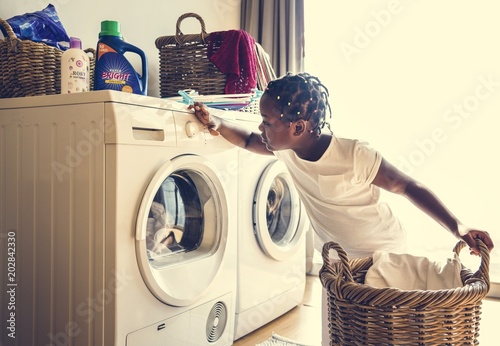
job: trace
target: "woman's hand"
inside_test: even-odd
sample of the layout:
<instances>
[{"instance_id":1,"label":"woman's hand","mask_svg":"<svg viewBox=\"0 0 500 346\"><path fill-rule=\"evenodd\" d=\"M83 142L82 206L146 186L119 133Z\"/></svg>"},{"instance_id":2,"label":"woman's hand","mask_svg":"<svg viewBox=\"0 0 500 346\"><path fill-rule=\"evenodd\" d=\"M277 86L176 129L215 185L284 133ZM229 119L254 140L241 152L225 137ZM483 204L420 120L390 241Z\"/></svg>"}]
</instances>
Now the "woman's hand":
<instances>
[{"instance_id":1,"label":"woman's hand","mask_svg":"<svg viewBox=\"0 0 500 346\"><path fill-rule=\"evenodd\" d=\"M220 134L217 130L219 124L216 117L210 115L209 111L203 103L199 102L195 102L195 104L189 105L188 109L193 109L195 115L202 124L208 129L210 134L217 136Z\"/></svg>"}]
</instances>

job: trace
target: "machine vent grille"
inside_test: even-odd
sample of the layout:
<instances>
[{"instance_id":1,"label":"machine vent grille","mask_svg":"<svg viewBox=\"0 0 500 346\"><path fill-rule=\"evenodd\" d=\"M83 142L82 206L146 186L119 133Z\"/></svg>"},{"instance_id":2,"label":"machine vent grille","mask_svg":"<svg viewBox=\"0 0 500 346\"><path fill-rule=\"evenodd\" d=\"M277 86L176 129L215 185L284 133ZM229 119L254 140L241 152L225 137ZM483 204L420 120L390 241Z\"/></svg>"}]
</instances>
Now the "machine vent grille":
<instances>
[{"instance_id":1,"label":"machine vent grille","mask_svg":"<svg viewBox=\"0 0 500 346\"><path fill-rule=\"evenodd\" d=\"M215 303L210 312L207 320L206 329L207 338L208 342L215 342L220 338L223 333L227 323L227 309L225 303L218 301L220 302Z\"/></svg>"}]
</instances>

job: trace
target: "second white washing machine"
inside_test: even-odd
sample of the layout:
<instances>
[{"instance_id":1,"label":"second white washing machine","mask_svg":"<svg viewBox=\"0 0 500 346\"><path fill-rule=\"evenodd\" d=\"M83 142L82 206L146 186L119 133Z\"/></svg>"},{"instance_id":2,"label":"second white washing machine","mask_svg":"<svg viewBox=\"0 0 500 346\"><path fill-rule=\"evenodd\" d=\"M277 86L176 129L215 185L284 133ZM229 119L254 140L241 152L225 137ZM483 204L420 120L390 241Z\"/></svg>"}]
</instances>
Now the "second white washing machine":
<instances>
[{"instance_id":1,"label":"second white washing machine","mask_svg":"<svg viewBox=\"0 0 500 346\"><path fill-rule=\"evenodd\" d=\"M310 223L285 165L272 156L259 155L240 148L238 156L239 179L238 186L238 236L236 309L235 330L235 340L240 338L257 329L294 308L302 301L305 289L306 275L306 233L310 227ZM256 131L261 119L260 115L242 112L236 118L235 122Z\"/></svg>"}]
</instances>

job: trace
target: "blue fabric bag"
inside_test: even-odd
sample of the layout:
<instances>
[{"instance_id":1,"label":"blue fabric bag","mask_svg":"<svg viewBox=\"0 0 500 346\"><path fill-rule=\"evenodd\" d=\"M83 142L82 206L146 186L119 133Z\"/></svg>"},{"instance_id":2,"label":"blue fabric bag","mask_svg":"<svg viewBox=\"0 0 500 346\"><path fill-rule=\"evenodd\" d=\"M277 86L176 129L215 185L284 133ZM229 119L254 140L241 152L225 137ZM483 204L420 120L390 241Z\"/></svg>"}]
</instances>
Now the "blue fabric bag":
<instances>
[{"instance_id":1,"label":"blue fabric bag","mask_svg":"<svg viewBox=\"0 0 500 346\"><path fill-rule=\"evenodd\" d=\"M56 47L62 50L68 49L70 40L60 20L55 8L51 3L43 10L16 16L6 20L9 25L11 26L13 31L19 39L45 43L45 44ZM4 28L0 27L4 36L7 37L7 34Z\"/></svg>"}]
</instances>

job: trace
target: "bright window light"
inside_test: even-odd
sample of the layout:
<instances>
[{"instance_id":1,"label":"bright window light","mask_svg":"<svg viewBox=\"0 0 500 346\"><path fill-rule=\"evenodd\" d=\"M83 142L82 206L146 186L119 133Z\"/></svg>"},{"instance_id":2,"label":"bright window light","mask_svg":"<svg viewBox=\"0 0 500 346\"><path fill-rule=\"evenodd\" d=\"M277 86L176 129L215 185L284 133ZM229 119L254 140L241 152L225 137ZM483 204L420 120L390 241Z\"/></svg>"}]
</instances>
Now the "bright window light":
<instances>
[{"instance_id":1,"label":"bright window light","mask_svg":"<svg viewBox=\"0 0 500 346\"><path fill-rule=\"evenodd\" d=\"M496 3L492 1L479 2L386 0L382 1L343 1L305 0L306 38L306 71L319 77L330 90L330 100L333 111L332 128L336 135L365 140L381 152L385 158L404 171L431 188L452 212L465 224L488 231L497 244L491 255L490 270L492 281L500 282L500 220L499 216L500 176L498 133L500 129L500 25ZM457 241L455 238L401 196L383 194L408 230L410 252L448 256ZM464 248L461 258L465 265L478 262Z\"/></svg>"}]
</instances>

